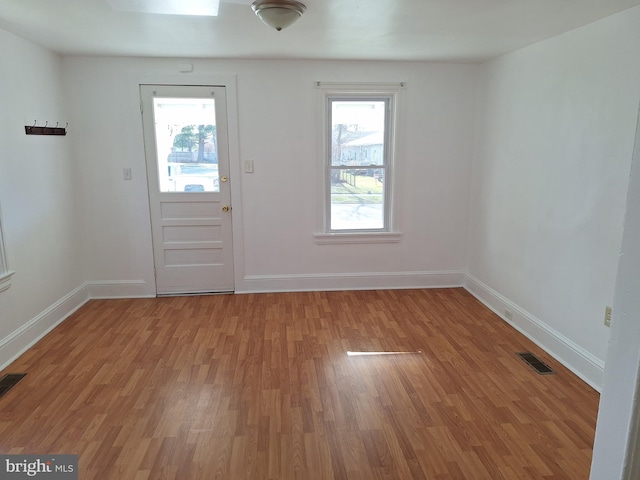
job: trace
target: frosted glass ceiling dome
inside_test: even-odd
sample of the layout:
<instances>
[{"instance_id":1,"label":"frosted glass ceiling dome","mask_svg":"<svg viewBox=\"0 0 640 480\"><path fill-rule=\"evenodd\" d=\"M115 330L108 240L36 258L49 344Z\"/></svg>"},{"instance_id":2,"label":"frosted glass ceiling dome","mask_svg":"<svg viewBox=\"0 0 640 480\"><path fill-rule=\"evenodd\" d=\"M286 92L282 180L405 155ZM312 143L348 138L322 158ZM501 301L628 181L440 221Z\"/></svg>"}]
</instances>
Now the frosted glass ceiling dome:
<instances>
[{"instance_id":1,"label":"frosted glass ceiling dome","mask_svg":"<svg viewBox=\"0 0 640 480\"><path fill-rule=\"evenodd\" d=\"M251 6L252 9L262 22L278 31L280 31L289 26L299 19L306 10L306 6L298 1L292 0L256 0Z\"/></svg>"}]
</instances>

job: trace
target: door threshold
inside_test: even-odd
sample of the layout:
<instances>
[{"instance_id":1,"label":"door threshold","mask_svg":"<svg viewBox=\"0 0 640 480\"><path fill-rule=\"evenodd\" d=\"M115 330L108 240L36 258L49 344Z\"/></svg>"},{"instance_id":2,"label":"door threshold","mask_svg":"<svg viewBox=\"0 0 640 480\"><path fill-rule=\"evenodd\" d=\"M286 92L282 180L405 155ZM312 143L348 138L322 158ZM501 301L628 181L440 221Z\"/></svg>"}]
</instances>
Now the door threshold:
<instances>
[{"instance_id":1,"label":"door threshold","mask_svg":"<svg viewBox=\"0 0 640 480\"><path fill-rule=\"evenodd\" d=\"M228 291L221 291L199 292L187 292L165 293L160 293L156 294L156 297L165 297L188 296L194 296L217 295L223 295L232 294L236 293L232 290Z\"/></svg>"}]
</instances>

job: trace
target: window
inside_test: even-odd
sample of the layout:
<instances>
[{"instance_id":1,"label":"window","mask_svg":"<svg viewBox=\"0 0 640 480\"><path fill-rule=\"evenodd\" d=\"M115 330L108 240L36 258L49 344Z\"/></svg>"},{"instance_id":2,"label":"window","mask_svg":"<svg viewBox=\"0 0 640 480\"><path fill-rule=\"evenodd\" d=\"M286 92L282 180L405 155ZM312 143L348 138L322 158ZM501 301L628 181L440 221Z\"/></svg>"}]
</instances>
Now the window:
<instances>
[{"instance_id":1,"label":"window","mask_svg":"<svg viewBox=\"0 0 640 480\"><path fill-rule=\"evenodd\" d=\"M358 238L377 236L378 240L386 235L388 241L393 231L391 220L392 169L394 149L395 105L397 86L379 89L354 86L347 88L333 88L323 96L325 104L324 139L324 203L323 234L317 234L316 238L322 240L328 236ZM317 84L321 88L331 88L324 85Z\"/></svg>"},{"instance_id":2,"label":"window","mask_svg":"<svg viewBox=\"0 0 640 480\"><path fill-rule=\"evenodd\" d=\"M329 199L328 231L368 230L366 231L388 231L388 217L385 206L387 172L389 168L389 140L388 113L390 109L391 97L354 98L338 96L328 97L329 137L328 181Z\"/></svg>"},{"instance_id":3,"label":"window","mask_svg":"<svg viewBox=\"0 0 640 480\"><path fill-rule=\"evenodd\" d=\"M14 272L9 271L5 253L3 237L2 220L0 215L0 292L8 289L11 285L11 278Z\"/></svg>"}]
</instances>

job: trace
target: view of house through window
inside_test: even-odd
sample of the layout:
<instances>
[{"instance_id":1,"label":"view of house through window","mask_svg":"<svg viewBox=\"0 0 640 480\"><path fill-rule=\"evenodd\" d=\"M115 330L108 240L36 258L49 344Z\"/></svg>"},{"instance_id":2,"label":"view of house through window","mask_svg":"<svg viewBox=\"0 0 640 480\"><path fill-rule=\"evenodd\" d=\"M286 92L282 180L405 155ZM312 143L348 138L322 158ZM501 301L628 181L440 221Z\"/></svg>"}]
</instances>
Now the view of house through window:
<instances>
[{"instance_id":1,"label":"view of house through window","mask_svg":"<svg viewBox=\"0 0 640 480\"><path fill-rule=\"evenodd\" d=\"M332 96L329 100L330 155L328 168L329 190L328 231L346 231L357 230L372 231L388 229L388 216L386 184L388 180L389 150L389 123L390 97L349 98Z\"/></svg>"},{"instance_id":2,"label":"view of house through window","mask_svg":"<svg viewBox=\"0 0 640 480\"><path fill-rule=\"evenodd\" d=\"M161 192L219 192L219 186L217 152L217 134L215 122L215 99L167 98L154 98L154 113L158 160L158 175Z\"/></svg>"}]
</instances>

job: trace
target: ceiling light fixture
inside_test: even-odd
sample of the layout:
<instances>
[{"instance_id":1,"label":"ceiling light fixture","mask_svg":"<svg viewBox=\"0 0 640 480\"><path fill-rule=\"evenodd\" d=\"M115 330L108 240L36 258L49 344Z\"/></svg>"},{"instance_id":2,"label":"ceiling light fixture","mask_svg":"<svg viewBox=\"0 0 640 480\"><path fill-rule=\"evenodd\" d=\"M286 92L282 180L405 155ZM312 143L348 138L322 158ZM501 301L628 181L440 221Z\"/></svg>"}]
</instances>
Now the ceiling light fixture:
<instances>
[{"instance_id":1,"label":"ceiling light fixture","mask_svg":"<svg viewBox=\"0 0 640 480\"><path fill-rule=\"evenodd\" d=\"M280 31L293 23L302 16L306 9L306 5L294 0L255 0L251 6L252 9L262 22L278 31Z\"/></svg>"}]
</instances>

